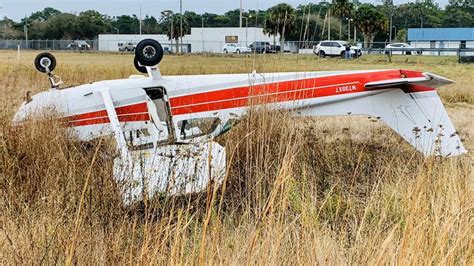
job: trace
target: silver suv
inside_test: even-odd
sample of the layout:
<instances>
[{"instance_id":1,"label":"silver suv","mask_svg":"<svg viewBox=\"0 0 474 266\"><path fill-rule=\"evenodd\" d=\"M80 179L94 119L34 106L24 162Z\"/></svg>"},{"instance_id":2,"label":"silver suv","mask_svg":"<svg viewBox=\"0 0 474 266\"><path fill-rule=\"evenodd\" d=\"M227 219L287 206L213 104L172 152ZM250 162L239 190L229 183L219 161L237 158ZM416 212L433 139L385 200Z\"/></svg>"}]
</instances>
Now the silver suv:
<instances>
[{"instance_id":1,"label":"silver suv","mask_svg":"<svg viewBox=\"0 0 474 266\"><path fill-rule=\"evenodd\" d=\"M315 54L321 56L319 57L332 56L339 56L344 57L345 55L346 48L345 46L349 43L345 41L323 41L319 43L318 44L314 49ZM356 46L351 46L350 49L351 57L359 57L363 54L362 53L360 48Z\"/></svg>"},{"instance_id":2,"label":"silver suv","mask_svg":"<svg viewBox=\"0 0 474 266\"><path fill-rule=\"evenodd\" d=\"M136 46L137 45L131 42L126 42L128 43L120 43L118 44L119 48L119 51L135 51Z\"/></svg>"}]
</instances>

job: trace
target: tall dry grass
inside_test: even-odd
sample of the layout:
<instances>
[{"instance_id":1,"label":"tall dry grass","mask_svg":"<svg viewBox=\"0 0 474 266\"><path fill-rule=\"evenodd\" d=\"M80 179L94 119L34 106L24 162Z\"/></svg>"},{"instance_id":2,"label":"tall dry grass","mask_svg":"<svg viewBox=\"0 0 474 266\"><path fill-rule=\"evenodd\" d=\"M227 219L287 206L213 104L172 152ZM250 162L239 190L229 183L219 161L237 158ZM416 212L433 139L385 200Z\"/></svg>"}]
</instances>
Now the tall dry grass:
<instances>
[{"instance_id":1,"label":"tall dry grass","mask_svg":"<svg viewBox=\"0 0 474 266\"><path fill-rule=\"evenodd\" d=\"M41 91L41 77L21 62L17 71L11 64L1 70L4 81L2 89L0 156L0 263L5 264L50 264L54 263L95 264L122 264L126 263L163 264L368 264L472 264L474 260L474 221L472 156L445 159L422 157L385 126L364 118L313 118L295 119L284 113L265 110L254 110L230 132L218 140L227 147L229 169L223 186L198 195L164 198L157 197L132 206L123 206L119 192L120 188L111 178L111 158L114 154L112 141L104 139L86 145L73 140L54 118L32 122L19 129L11 127L11 118L26 90ZM86 82L91 77L99 79L125 75L128 69L117 62L116 66L59 65L62 77L69 82ZM471 105L454 96L451 111L468 147L472 147L472 120L464 118L474 109ZM244 62L233 67L247 70L251 63ZM207 61L206 57L187 57L186 60ZM167 72L195 72L178 68ZM272 56L261 60L276 60ZM104 55L104 60L112 59Z\"/></svg>"}]
</instances>

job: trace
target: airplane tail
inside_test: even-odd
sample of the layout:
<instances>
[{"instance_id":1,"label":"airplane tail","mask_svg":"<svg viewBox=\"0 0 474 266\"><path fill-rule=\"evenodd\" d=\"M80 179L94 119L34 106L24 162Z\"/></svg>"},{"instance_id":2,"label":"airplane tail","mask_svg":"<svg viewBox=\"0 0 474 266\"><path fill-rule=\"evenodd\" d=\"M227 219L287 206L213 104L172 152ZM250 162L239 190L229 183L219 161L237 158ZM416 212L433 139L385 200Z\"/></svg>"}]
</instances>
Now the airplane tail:
<instances>
[{"instance_id":1,"label":"airplane tail","mask_svg":"<svg viewBox=\"0 0 474 266\"><path fill-rule=\"evenodd\" d=\"M343 115L352 114L369 115L380 119L401 136L414 147L425 155L455 156L466 152L456 131L439 97L437 92L434 88L451 83L453 81L428 73L423 73L422 77L388 80L366 83L367 94L354 98L336 100L332 102L315 106L302 115Z\"/></svg>"}]
</instances>

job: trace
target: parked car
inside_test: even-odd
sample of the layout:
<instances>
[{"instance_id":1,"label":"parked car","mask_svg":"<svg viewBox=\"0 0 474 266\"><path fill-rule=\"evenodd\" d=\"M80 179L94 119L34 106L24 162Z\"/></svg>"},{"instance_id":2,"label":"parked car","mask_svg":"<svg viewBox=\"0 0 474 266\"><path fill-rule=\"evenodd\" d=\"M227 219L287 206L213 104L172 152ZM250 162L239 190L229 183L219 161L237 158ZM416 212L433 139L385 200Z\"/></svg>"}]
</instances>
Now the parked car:
<instances>
[{"instance_id":1,"label":"parked car","mask_svg":"<svg viewBox=\"0 0 474 266\"><path fill-rule=\"evenodd\" d=\"M249 46L252 52L261 53L272 53L274 52L269 42L254 42L249 45Z\"/></svg>"},{"instance_id":2,"label":"parked car","mask_svg":"<svg viewBox=\"0 0 474 266\"><path fill-rule=\"evenodd\" d=\"M163 50L164 54L172 54L172 51L170 47L168 46L163 46Z\"/></svg>"},{"instance_id":3,"label":"parked car","mask_svg":"<svg viewBox=\"0 0 474 266\"><path fill-rule=\"evenodd\" d=\"M332 56L339 56L344 57L346 49L345 45L349 43L345 41L322 41L315 46L314 51L315 54L321 56L319 57ZM350 49L351 57L359 57L363 54L360 48L356 46L351 46Z\"/></svg>"},{"instance_id":4,"label":"parked car","mask_svg":"<svg viewBox=\"0 0 474 266\"><path fill-rule=\"evenodd\" d=\"M237 45L239 44L231 43L227 43L229 44L225 44L222 50L225 53L248 53L253 51L248 47L242 46Z\"/></svg>"},{"instance_id":5,"label":"parked car","mask_svg":"<svg viewBox=\"0 0 474 266\"><path fill-rule=\"evenodd\" d=\"M91 48L90 44L89 44L85 41L75 41L71 43L69 43L66 47L66 49L71 50L90 50Z\"/></svg>"},{"instance_id":6,"label":"parked car","mask_svg":"<svg viewBox=\"0 0 474 266\"><path fill-rule=\"evenodd\" d=\"M281 50L281 46L277 44L275 45L270 45L271 52L274 53L279 53ZM283 51L286 52L290 52L288 51Z\"/></svg>"},{"instance_id":7,"label":"parked car","mask_svg":"<svg viewBox=\"0 0 474 266\"><path fill-rule=\"evenodd\" d=\"M405 43L390 43L392 44L388 44L385 48L385 54L389 54L389 53L393 54L408 55L417 54L421 55L422 54L421 50L419 50L409 44Z\"/></svg>"},{"instance_id":8,"label":"parked car","mask_svg":"<svg viewBox=\"0 0 474 266\"><path fill-rule=\"evenodd\" d=\"M135 51L136 46L137 45L131 42L126 42L128 43L119 43L119 51Z\"/></svg>"}]
</instances>

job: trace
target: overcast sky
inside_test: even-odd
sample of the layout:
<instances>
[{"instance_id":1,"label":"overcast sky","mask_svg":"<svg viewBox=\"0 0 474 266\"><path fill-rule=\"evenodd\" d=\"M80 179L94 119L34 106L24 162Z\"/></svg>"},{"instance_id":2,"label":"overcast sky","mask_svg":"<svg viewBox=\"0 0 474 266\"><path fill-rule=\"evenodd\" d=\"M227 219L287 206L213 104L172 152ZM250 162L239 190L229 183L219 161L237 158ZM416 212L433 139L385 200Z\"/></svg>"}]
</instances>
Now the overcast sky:
<instances>
[{"instance_id":1,"label":"overcast sky","mask_svg":"<svg viewBox=\"0 0 474 266\"><path fill-rule=\"evenodd\" d=\"M142 10L142 15L148 14L159 18L161 11L169 9L179 12L179 0L0 0L0 6L2 7L0 17L6 16L17 21L21 18L46 7L52 7L64 12L77 13L84 10L93 9L112 16L126 14L130 15L134 14L139 15L141 4ZM183 11L193 11L197 13L202 13L207 12L221 14L229 10L240 8L239 7L240 0L183 0ZM278 3L285 2L295 6L309 2L316 3L320 0L243 0L243 8L244 10L261 8L259 9L265 9ZM447 0L436 0L442 7L449 1ZM408 0L394 0L395 4L406 2L411 2ZM381 0L363 0L360 2L381 2Z\"/></svg>"}]
</instances>

